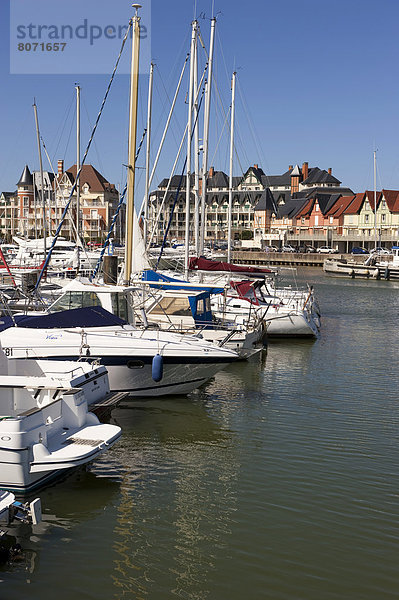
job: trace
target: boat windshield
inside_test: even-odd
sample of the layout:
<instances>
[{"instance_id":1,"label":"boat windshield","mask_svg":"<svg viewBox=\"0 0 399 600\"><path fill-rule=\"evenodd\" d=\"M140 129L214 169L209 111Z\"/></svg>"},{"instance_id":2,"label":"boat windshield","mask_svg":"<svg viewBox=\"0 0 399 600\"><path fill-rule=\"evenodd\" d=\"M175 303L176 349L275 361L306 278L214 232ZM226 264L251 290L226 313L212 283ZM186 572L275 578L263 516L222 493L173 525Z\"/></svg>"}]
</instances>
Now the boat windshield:
<instances>
[{"instance_id":1,"label":"boat windshield","mask_svg":"<svg viewBox=\"0 0 399 600\"><path fill-rule=\"evenodd\" d=\"M94 306L101 306L100 300L97 294L93 292L85 291L70 291L72 292L67 292L63 295L50 307L49 312L56 312L80 308L84 308Z\"/></svg>"}]
</instances>

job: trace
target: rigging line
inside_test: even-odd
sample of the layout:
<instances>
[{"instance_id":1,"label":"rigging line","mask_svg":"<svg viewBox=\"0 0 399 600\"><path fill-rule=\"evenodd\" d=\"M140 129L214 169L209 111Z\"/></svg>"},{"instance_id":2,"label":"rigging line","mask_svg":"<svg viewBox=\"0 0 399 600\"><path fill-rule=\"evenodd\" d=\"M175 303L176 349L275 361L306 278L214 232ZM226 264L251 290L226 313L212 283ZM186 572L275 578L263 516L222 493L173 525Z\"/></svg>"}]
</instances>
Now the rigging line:
<instances>
[{"instance_id":1,"label":"rigging line","mask_svg":"<svg viewBox=\"0 0 399 600\"><path fill-rule=\"evenodd\" d=\"M63 121L59 125L56 133L53 140L56 140L59 133L58 141L53 153L52 151L53 161L54 161L56 155L59 147L61 143L61 140L63 136L65 128L69 119L70 111L71 113L72 106L74 106L75 94L71 92L71 98L64 111L65 115Z\"/></svg>"},{"instance_id":2,"label":"rigging line","mask_svg":"<svg viewBox=\"0 0 399 600\"><path fill-rule=\"evenodd\" d=\"M107 247L115 226L118 217L124 202L125 196L127 189L127 182L126 182L121 196L115 213L112 220L107 236L103 244L100 255L95 268L92 272L89 278L92 282L98 273L102 262L105 251ZM134 162L136 163L140 153L143 144L147 129L144 129L141 140L137 149Z\"/></svg>"},{"instance_id":3,"label":"rigging line","mask_svg":"<svg viewBox=\"0 0 399 600\"><path fill-rule=\"evenodd\" d=\"M177 98L178 93L180 90L180 85L183 77L184 71L188 61L190 55L187 53L180 76L178 84L175 93L174 99L169 113L167 122L165 126L162 138L158 148L157 152L152 168L149 180L150 186L155 174L159 159L166 136L170 122ZM203 72L200 82L197 89L196 96L196 102L198 98L202 83L203 82L208 65L206 65ZM140 213L142 212L145 201L144 197L140 209Z\"/></svg>"},{"instance_id":4,"label":"rigging line","mask_svg":"<svg viewBox=\"0 0 399 600\"><path fill-rule=\"evenodd\" d=\"M195 98L193 106L197 104L199 95L205 76L209 64L206 64L200 81L196 89ZM172 172L172 176L176 165L179 158L182 146L182 142L181 141L175 164L173 165ZM200 102L197 109L197 118L195 122L196 124L199 117L200 111ZM151 238L153 237L155 228L159 220L159 214L154 226L153 231ZM156 164L154 163L153 169L151 174L150 181L152 181L152 176L155 171ZM184 131L183 140L186 135L188 124L187 124ZM164 194L164 198L162 202L162 207L163 205L167 194L167 190ZM202 88L201 101L205 91L205 87ZM140 209L140 214L143 210L144 200L143 202ZM168 190L170 183L169 179L167 189ZM188 58L187 54L186 61Z\"/></svg>"},{"instance_id":5,"label":"rigging line","mask_svg":"<svg viewBox=\"0 0 399 600\"><path fill-rule=\"evenodd\" d=\"M189 58L189 54L186 54L186 56L180 75L178 83L176 88L174 97L169 112L165 127L158 148L154 161L150 175L149 182L150 186L156 171L157 165L163 146L169 126L174 110L184 73ZM145 202L144 198L141 205L140 213Z\"/></svg>"},{"instance_id":6,"label":"rigging line","mask_svg":"<svg viewBox=\"0 0 399 600\"><path fill-rule=\"evenodd\" d=\"M65 201L63 190L61 188L52 163L46 148L44 140L41 135L41 140L43 148L49 163L59 192L63 201ZM77 245L81 246L87 259L88 259L88 254L86 249L83 244L81 239L78 236L75 220L68 214L70 225L74 235ZM55 213L55 220L57 220L57 213ZM56 201L55 204L56 206Z\"/></svg>"},{"instance_id":7,"label":"rigging line","mask_svg":"<svg viewBox=\"0 0 399 600\"><path fill-rule=\"evenodd\" d=\"M155 268L155 272L157 270L164 250L168 233L171 225L175 207L176 206L182 183L187 162L187 154L183 166L181 173L179 184L176 191L174 202L172 206L171 211L169 217L167 228L166 228L160 251ZM202 102L204 95L204 88L203 88L195 120L192 127L191 138L192 139L194 135L195 129L200 112ZM187 245L190 240L186 240Z\"/></svg>"},{"instance_id":8,"label":"rigging line","mask_svg":"<svg viewBox=\"0 0 399 600\"><path fill-rule=\"evenodd\" d=\"M70 139L72 134L72 130L74 126L74 121L76 117L76 106L73 114L73 118L71 121L70 129L69 132L65 149L63 155L64 158L66 156L69 145Z\"/></svg>"},{"instance_id":9,"label":"rigging line","mask_svg":"<svg viewBox=\"0 0 399 600\"><path fill-rule=\"evenodd\" d=\"M161 72L157 67L157 71L159 75L160 81L164 90L165 94L170 106L172 105L172 100L171 100L164 83L161 73ZM174 113L175 121L180 132L182 128L182 127L177 115L175 114ZM172 130L172 132L175 138L175 142L177 143L177 140L175 136L175 134ZM187 56L186 58L185 65L187 61ZM165 105L163 106L166 106L166 102Z\"/></svg>"},{"instance_id":10,"label":"rigging line","mask_svg":"<svg viewBox=\"0 0 399 600\"><path fill-rule=\"evenodd\" d=\"M77 186L83 166L84 165L89 151L108 96L116 73L126 41L133 23L133 19L130 19L127 30L122 42L120 51L117 59L100 108L99 112L83 157L81 163L80 169L77 173L75 181L73 185L59 224L56 231L54 238L42 268L35 286L35 291L37 291L44 273L49 263L54 248L70 205L72 201L72 198Z\"/></svg>"},{"instance_id":11,"label":"rigging line","mask_svg":"<svg viewBox=\"0 0 399 600\"><path fill-rule=\"evenodd\" d=\"M96 276L99 270L106 250L110 239L111 239L117 219L122 208L123 202L124 202L127 189L127 181L124 188L114 215L112 219L110 227L106 238L103 244L99 258L95 267L89 278L91 282ZM135 165L139 155L148 129L144 129L143 134L141 137L140 143L135 156L134 160Z\"/></svg>"},{"instance_id":12,"label":"rigging line","mask_svg":"<svg viewBox=\"0 0 399 600\"><path fill-rule=\"evenodd\" d=\"M247 117L248 122L253 139L255 146L261 160L267 162L265 159L265 156L260 146L253 124L248 108L243 96L240 85L238 85L238 90L241 101L245 112Z\"/></svg>"},{"instance_id":13,"label":"rigging line","mask_svg":"<svg viewBox=\"0 0 399 600\"><path fill-rule=\"evenodd\" d=\"M59 192L61 196L62 200L65 200L63 191L61 188L53 166L52 162L50 158L45 144L42 136L40 136L40 137L45 154L50 166L52 172L54 176L54 180L56 183ZM74 227L74 221L70 216L70 222ZM75 229L75 235L76 233L76 227ZM57 219L57 214L56 217Z\"/></svg>"},{"instance_id":14,"label":"rigging line","mask_svg":"<svg viewBox=\"0 0 399 600\"><path fill-rule=\"evenodd\" d=\"M168 181L168 183L161 202L160 206L158 208L158 203L156 203L157 207L157 211L158 215L157 218L153 219L154 223L150 237L147 243L147 248L151 247L151 243L155 234L156 229L159 225L159 215L162 214L161 212L163 209L167 195L169 191L169 188L171 184L171 179L175 170L177 164L180 159L180 155L186 136L188 128L188 123L187 123L178 151L175 161L174 166L173 164L171 175ZM156 200L158 200L158 195L156 191Z\"/></svg>"},{"instance_id":15,"label":"rigging line","mask_svg":"<svg viewBox=\"0 0 399 600\"><path fill-rule=\"evenodd\" d=\"M103 166L98 149L98 147L95 140L93 140L95 152L96 152L98 163L101 170L101 173L104 173L104 169ZM88 110L84 99L84 95L82 96L81 94L81 97L85 111L87 119L88 122L91 129L92 129L92 124Z\"/></svg>"},{"instance_id":16,"label":"rigging line","mask_svg":"<svg viewBox=\"0 0 399 600\"><path fill-rule=\"evenodd\" d=\"M222 128L220 133L218 141L215 148L214 153L211 160L209 164L214 164L213 162L216 156L222 136L224 132L224 130L228 121L228 119L230 112L230 107L229 110L227 114Z\"/></svg>"}]
</instances>

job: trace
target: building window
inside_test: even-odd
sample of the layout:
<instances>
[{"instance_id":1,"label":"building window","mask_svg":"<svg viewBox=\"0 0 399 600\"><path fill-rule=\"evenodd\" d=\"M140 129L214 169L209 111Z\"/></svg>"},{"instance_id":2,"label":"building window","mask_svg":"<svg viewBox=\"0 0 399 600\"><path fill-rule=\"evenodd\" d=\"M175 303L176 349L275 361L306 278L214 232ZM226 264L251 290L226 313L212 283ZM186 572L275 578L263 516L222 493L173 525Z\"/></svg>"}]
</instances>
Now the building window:
<instances>
[{"instance_id":1,"label":"building window","mask_svg":"<svg viewBox=\"0 0 399 600\"><path fill-rule=\"evenodd\" d=\"M301 217L301 224L304 225L305 223L305 218L303 217Z\"/></svg>"},{"instance_id":2,"label":"building window","mask_svg":"<svg viewBox=\"0 0 399 600\"><path fill-rule=\"evenodd\" d=\"M369 216L367 213L365 216L365 223L368 223L369 221Z\"/></svg>"},{"instance_id":3,"label":"building window","mask_svg":"<svg viewBox=\"0 0 399 600\"><path fill-rule=\"evenodd\" d=\"M23 200L23 205L24 207L28 207L29 205L29 197L25 197L24 195Z\"/></svg>"},{"instance_id":4,"label":"building window","mask_svg":"<svg viewBox=\"0 0 399 600\"><path fill-rule=\"evenodd\" d=\"M384 222L382 223L386 222L386 214L381 214L381 222Z\"/></svg>"}]
</instances>

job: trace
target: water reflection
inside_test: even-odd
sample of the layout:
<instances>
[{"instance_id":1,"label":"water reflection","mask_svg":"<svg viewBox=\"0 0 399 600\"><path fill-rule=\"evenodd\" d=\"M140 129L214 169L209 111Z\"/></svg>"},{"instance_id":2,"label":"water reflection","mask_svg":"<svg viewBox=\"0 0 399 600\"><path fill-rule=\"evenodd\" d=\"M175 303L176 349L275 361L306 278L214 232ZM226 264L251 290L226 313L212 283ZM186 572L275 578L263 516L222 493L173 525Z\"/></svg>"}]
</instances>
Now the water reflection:
<instances>
[{"instance_id":1,"label":"water reflection","mask_svg":"<svg viewBox=\"0 0 399 600\"><path fill-rule=\"evenodd\" d=\"M200 586L202 599L212 595L204 583L215 568L215 548L228 550L231 527L236 509L236 491L240 465L232 434L215 414L209 414L201 392L188 399L168 399L139 402L116 411L113 416L124 432L121 443L116 449L124 456L124 464L131 464L131 470L126 472L121 484L121 499L117 511L114 547L117 553L113 578L116 590L115 599L127 593L142 597L152 594L162 596L162 590L169 589L173 595L196 598Z\"/></svg>"}]
</instances>

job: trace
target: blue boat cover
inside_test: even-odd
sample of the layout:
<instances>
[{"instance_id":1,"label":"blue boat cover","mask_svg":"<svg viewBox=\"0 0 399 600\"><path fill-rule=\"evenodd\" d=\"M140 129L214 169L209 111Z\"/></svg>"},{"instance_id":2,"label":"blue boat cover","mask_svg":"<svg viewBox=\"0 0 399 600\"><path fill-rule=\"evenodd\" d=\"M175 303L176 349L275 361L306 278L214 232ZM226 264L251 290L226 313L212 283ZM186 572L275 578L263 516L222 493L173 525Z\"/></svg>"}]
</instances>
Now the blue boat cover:
<instances>
[{"instance_id":1,"label":"blue boat cover","mask_svg":"<svg viewBox=\"0 0 399 600\"><path fill-rule=\"evenodd\" d=\"M36 316L28 315L16 315L12 318L7 316L0 319L0 332L15 325L19 327L29 328L46 329L76 327L97 327L117 325L124 325L128 323L117 316L112 314L99 306L74 309Z\"/></svg>"},{"instance_id":2,"label":"blue boat cover","mask_svg":"<svg viewBox=\"0 0 399 600\"><path fill-rule=\"evenodd\" d=\"M174 278L161 274L150 269L143 271L142 281L155 282L159 282L176 283L176 286L167 286L155 285L150 287L155 287L159 289L170 289L172 290L189 289L183 285L189 283L186 281ZM219 294L223 293L224 289L223 287L217 287L202 285L201 284L197 286L190 286L189 291L206 291L212 294Z\"/></svg>"}]
</instances>

